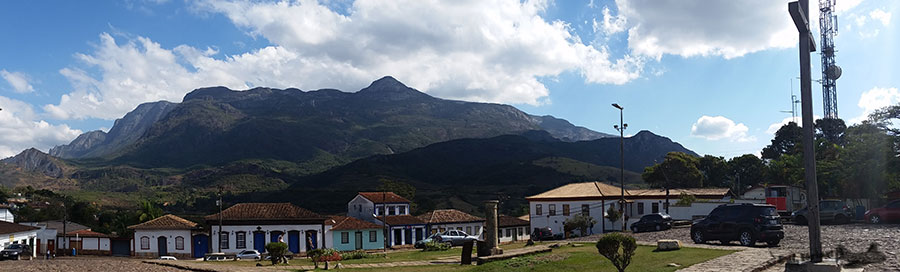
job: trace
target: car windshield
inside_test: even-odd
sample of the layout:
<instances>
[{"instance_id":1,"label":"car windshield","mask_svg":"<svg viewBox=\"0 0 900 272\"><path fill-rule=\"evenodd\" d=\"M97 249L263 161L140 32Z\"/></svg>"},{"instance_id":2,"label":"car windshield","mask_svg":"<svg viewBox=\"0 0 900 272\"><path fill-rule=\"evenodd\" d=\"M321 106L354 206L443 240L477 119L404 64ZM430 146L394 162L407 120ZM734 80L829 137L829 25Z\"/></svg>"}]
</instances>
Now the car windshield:
<instances>
[{"instance_id":1,"label":"car windshield","mask_svg":"<svg viewBox=\"0 0 900 272\"><path fill-rule=\"evenodd\" d=\"M18 249L22 248L22 245L18 244L11 244L6 247L6 249Z\"/></svg>"}]
</instances>

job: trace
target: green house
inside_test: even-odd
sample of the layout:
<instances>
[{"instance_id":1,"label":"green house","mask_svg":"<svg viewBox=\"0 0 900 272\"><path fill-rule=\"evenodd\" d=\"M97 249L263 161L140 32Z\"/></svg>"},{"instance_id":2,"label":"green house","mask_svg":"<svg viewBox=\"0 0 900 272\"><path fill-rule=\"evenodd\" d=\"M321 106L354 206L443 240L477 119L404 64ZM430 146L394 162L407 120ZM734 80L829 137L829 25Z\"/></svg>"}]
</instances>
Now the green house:
<instances>
[{"instance_id":1,"label":"green house","mask_svg":"<svg viewBox=\"0 0 900 272\"><path fill-rule=\"evenodd\" d=\"M381 249L384 247L383 232L383 227L376 224L351 217L341 216L334 216L329 221L332 225L331 232L333 236L333 248L340 251L366 250Z\"/></svg>"}]
</instances>

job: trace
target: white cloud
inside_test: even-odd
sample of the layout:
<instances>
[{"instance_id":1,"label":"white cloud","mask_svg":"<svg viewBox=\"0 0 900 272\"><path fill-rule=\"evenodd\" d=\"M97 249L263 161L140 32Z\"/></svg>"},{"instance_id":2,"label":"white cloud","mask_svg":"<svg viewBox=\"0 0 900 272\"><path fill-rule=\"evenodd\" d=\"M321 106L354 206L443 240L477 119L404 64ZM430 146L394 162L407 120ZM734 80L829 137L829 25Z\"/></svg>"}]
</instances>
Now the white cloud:
<instances>
[{"instance_id":1,"label":"white cloud","mask_svg":"<svg viewBox=\"0 0 900 272\"><path fill-rule=\"evenodd\" d=\"M890 24L891 16L892 16L890 12L887 12L881 9L875 9L869 13L869 16L874 20L880 21L883 26L887 26Z\"/></svg>"},{"instance_id":2,"label":"white cloud","mask_svg":"<svg viewBox=\"0 0 900 272\"><path fill-rule=\"evenodd\" d=\"M862 113L858 116L850 120L849 124L856 124L868 119L868 115L879 109L900 103L900 91L896 88L891 88L873 87L873 88L861 94L858 104L859 107L863 109Z\"/></svg>"},{"instance_id":3,"label":"white cloud","mask_svg":"<svg viewBox=\"0 0 900 272\"><path fill-rule=\"evenodd\" d=\"M7 82L13 89L16 93L24 93L33 92L34 90L33 86L29 82L29 77L25 74L21 72L10 72L4 69L0 71L0 77L4 78Z\"/></svg>"},{"instance_id":4,"label":"white cloud","mask_svg":"<svg viewBox=\"0 0 900 272\"><path fill-rule=\"evenodd\" d=\"M730 1L676 0L659 1L655 0L616 0L620 16L624 17L628 31L628 46L634 53L659 59L665 54L677 55L685 57L698 56L721 56L728 59L742 56L746 54L772 48L788 48L796 45L796 30L787 11L787 1L734 0Z\"/></svg>"},{"instance_id":5,"label":"white cloud","mask_svg":"<svg viewBox=\"0 0 900 272\"><path fill-rule=\"evenodd\" d=\"M32 106L24 102L0 96L0 131L0 158L6 158L17 154L23 150L29 148L34 147L46 152L52 147L61 144L68 143L80 134L80 130L71 129L66 125L53 125L43 120L38 120Z\"/></svg>"},{"instance_id":6,"label":"white cloud","mask_svg":"<svg viewBox=\"0 0 900 272\"><path fill-rule=\"evenodd\" d=\"M598 24L595 20L594 23L594 31L602 30L606 35L610 35L622 32L626 30L627 19L621 15L612 15L608 7L604 7L602 12L603 18L602 24Z\"/></svg>"},{"instance_id":7,"label":"white cloud","mask_svg":"<svg viewBox=\"0 0 900 272\"><path fill-rule=\"evenodd\" d=\"M727 139L733 142L751 142L756 140L755 137L747 135L748 127L741 123L737 123L723 116L709 116L703 115L692 126L691 131L691 135L697 137L704 138L708 140L714 140Z\"/></svg>"}]
</instances>

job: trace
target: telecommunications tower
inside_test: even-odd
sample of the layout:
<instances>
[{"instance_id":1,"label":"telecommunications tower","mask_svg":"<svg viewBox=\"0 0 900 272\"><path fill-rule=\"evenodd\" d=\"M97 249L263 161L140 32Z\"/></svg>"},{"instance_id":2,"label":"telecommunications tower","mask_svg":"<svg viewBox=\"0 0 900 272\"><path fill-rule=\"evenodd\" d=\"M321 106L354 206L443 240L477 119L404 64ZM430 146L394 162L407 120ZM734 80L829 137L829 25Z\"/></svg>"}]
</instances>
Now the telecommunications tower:
<instances>
[{"instance_id":1,"label":"telecommunications tower","mask_svg":"<svg viewBox=\"0 0 900 272\"><path fill-rule=\"evenodd\" d=\"M838 117L837 101L836 80L841 76L842 72L841 68L836 65L835 56L834 37L837 33L837 18L833 14L836 0L819 0L820 16L819 20L820 24L821 40L821 60L822 76L821 81L823 96L824 114L824 118L837 119Z\"/></svg>"}]
</instances>

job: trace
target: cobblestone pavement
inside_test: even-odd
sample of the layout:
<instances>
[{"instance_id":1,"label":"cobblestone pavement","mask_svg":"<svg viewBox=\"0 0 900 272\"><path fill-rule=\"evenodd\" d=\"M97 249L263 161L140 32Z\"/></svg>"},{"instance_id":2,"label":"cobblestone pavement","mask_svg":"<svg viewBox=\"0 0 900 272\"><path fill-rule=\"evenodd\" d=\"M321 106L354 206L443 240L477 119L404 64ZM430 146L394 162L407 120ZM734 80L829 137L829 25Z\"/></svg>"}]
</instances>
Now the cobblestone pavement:
<instances>
[{"instance_id":1,"label":"cobblestone pavement","mask_svg":"<svg viewBox=\"0 0 900 272\"><path fill-rule=\"evenodd\" d=\"M84 271L109 272L113 271L132 272L150 272L187 271L170 267L165 267L141 262L141 260L116 257L60 257L52 260L42 260L0 261L0 271L30 272L61 271Z\"/></svg>"},{"instance_id":2,"label":"cobblestone pavement","mask_svg":"<svg viewBox=\"0 0 900 272\"><path fill-rule=\"evenodd\" d=\"M882 251L887 255L887 261L880 264L871 264L865 267L865 271L900 271L900 225L894 224L873 225L869 224L856 223L843 225L822 225L822 242L824 251L832 251L838 245L843 245L852 252L866 251L870 243L877 243ZM808 254L808 228L803 226L784 224L785 237L778 247L765 247L763 243L753 249L760 249L762 254L780 256L793 253L800 254ZM654 242L660 239L678 239L686 246L698 246L690 240L690 229L685 227L657 232L648 232L632 234L638 241ZM572 240L595 242L599 236L595 235L588 237L576 238ZM705 246L731 249L731 246L726 247L716 242L711 242Z\"/></svg>"}]
</instances>

